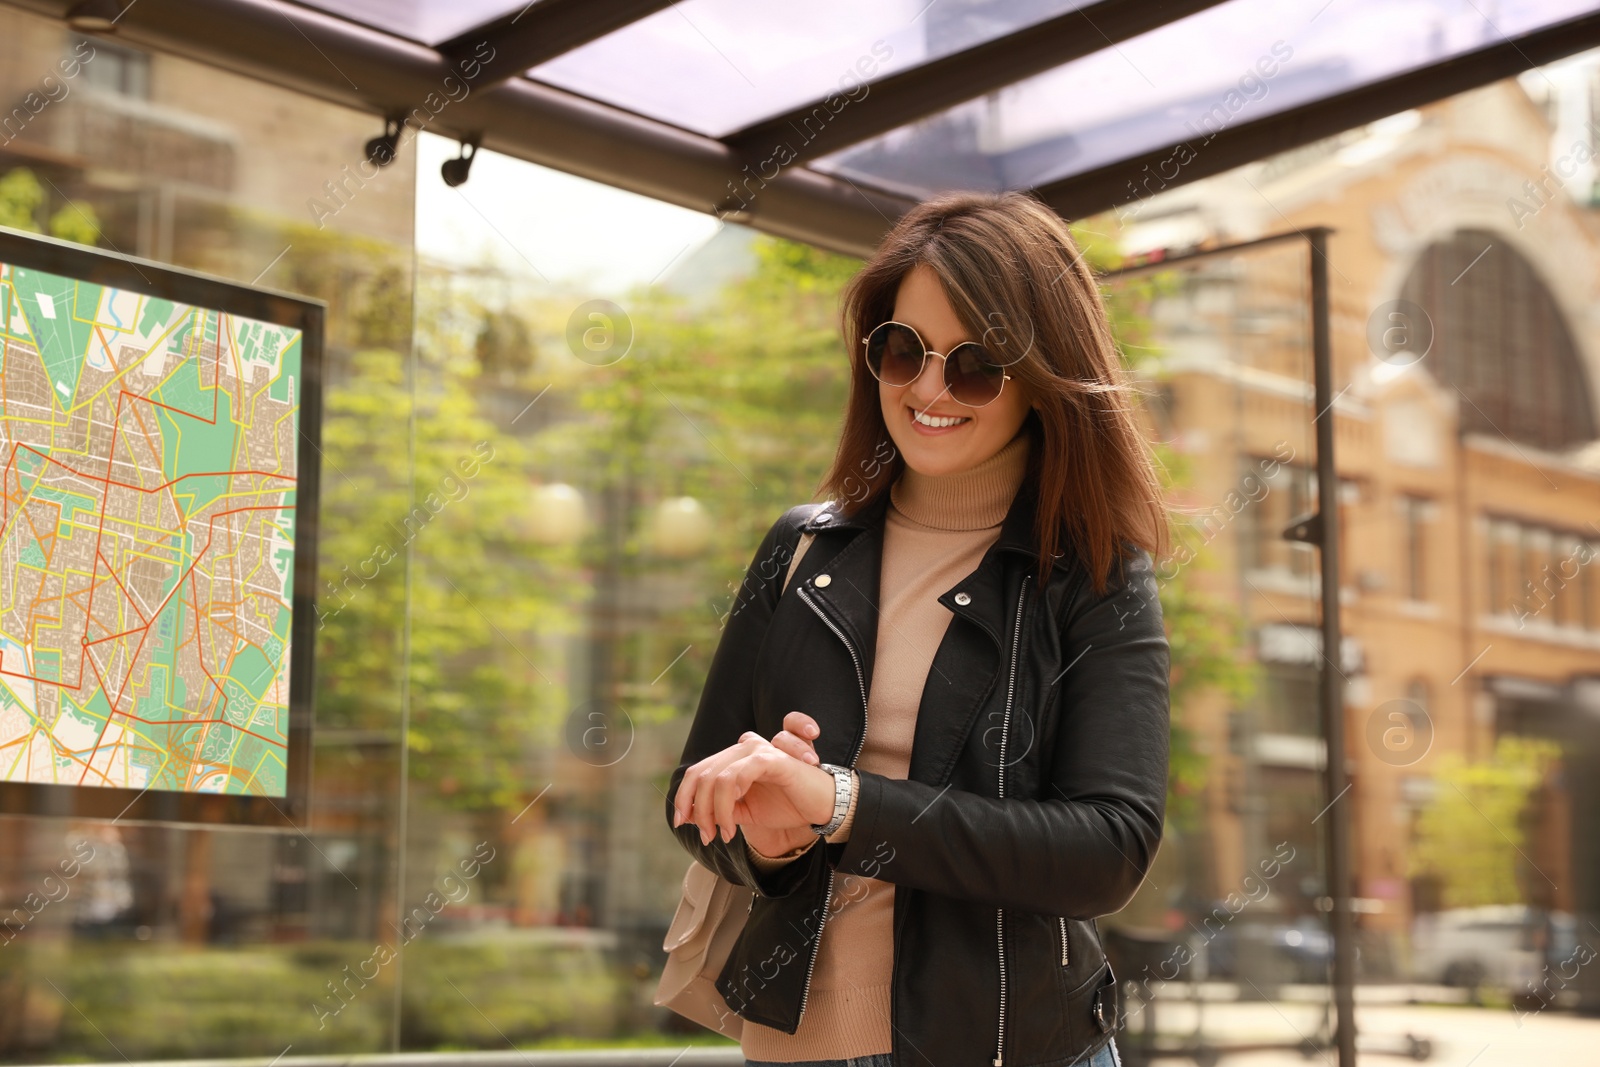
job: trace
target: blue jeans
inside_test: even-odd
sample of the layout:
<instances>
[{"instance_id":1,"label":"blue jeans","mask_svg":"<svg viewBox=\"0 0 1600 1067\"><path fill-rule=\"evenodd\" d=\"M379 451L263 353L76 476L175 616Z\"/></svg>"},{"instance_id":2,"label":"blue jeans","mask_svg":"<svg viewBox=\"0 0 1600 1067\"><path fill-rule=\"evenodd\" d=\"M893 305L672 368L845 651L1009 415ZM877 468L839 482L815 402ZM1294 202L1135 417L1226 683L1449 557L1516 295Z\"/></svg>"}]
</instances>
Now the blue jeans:
<instances>
[{"instance_id":1,"label":"blue jeans","mask_svg":"<svg viewBox=\"0 0 1600 1067\"><path fill-rule=\"evenodd\" d=\"M890 1054L883 1053L843 1060L824 1060L802 1061L785 1064L747 1060L744 1067L894 1067ZM1082 1067L1121 1067L1121 1062L1113 1040L1083 1063Z\"/></svg>"}]
</instances>

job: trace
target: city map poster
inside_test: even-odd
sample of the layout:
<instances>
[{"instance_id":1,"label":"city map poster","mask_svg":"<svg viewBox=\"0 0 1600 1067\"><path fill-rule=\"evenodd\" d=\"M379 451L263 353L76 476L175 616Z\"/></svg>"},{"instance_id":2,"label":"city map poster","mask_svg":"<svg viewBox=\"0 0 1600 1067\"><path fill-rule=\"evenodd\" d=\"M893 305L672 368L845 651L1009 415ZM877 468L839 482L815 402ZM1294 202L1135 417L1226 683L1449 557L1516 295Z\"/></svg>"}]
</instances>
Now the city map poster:
<instances>
[{"instance_id":1,"label":"city map poster","mask_svg":"<svg viewBox=\"0 0 1600 1067\"><path fill-rule=\"evenodd\" d=\"M321 307L157 267L0 233L0 811L229 822L284 822L299 802L309 712L295 666L310 650L296 626L297 554L310 550L297 537L304 496L308 326L320 331Z\"/></svg>"}]
</instances>

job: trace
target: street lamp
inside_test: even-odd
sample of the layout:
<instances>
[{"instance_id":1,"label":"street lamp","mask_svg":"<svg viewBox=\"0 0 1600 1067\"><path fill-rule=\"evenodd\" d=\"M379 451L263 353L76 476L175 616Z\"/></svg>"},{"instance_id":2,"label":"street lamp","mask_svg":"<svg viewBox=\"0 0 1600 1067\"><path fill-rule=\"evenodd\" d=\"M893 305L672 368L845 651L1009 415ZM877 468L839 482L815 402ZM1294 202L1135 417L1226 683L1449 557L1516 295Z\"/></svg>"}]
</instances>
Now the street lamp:
<instances>
[{"instance_id":1,"label":"street lamp","mask_svg":"<svg viewBox=\"0 0 1600 1067\"><path fill-rule=\"evenodd\" d=\"M532 491L527 523L529 537L537 544L559 547L575 544L583 535L587 523L583 498L577 489L565 483L547 483L535 487Z\"/></svg>"},{"instance_id":2,"label":"street lamp","mask_svg":"<svg viewBox=\"0 0 1600 1067\"><path fill-rule=\"evenodd\" d=\"M650 543L658 555L671 559L687 559L701 554L709 545L712 533L712 520L698 500L687 495L663 500L655 507L650 524Z\"/></svg>"}]
</instances>

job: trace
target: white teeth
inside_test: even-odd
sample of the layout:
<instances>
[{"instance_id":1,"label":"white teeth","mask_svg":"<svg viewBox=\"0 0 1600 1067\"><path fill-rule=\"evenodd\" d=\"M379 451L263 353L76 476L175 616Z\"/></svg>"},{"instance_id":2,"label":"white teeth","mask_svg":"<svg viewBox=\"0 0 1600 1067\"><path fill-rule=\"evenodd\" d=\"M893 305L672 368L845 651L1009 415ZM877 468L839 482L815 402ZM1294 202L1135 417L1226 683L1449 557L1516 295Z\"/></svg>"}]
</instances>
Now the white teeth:
<instances>
[{"instance_id":1,"label":"white teeth","mask_svg":"<svg viewBox=\"0 0 1600 1067\"><path fill-rule=\"evenodd\" d=\"M926 426L937 428L956 425L971 420L961 417L935 417L918 412L913 415L914 420Z\"/></svg>"}]
</instances>

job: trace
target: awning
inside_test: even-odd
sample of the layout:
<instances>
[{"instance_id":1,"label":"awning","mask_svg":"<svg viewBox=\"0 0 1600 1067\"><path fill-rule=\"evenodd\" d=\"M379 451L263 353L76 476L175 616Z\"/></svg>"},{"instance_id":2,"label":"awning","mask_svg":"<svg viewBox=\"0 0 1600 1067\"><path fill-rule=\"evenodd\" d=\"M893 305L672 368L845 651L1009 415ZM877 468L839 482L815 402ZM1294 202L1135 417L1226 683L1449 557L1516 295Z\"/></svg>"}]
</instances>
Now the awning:
<instances>
[{"instance_id":1,"label":"awning","mask_svg":"<svg viewBox=\"0 0 1600 1067\"><path fill-rule=\"evenodd\" d=\"M898 213L929 193L950 189L1033 190L1069 219L1087 215L1600 45L1600 17L1585 0L1011 0L815 0L787 3L739 0L331 0L164 0L150 3L104 0L123 9L117 33L132 42L206 61L373 113L414 123L506 154L838 250L866 254ZM17 6L59 18L75 5L64 0L12 0Z\"/></svg>"}]
</instances>

